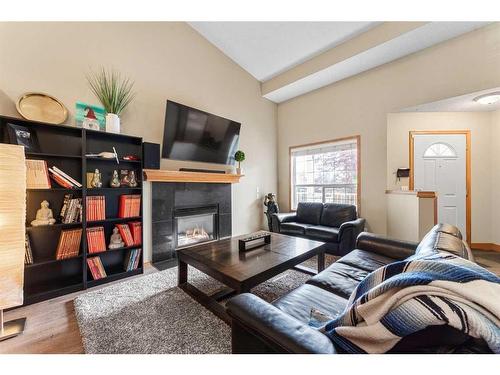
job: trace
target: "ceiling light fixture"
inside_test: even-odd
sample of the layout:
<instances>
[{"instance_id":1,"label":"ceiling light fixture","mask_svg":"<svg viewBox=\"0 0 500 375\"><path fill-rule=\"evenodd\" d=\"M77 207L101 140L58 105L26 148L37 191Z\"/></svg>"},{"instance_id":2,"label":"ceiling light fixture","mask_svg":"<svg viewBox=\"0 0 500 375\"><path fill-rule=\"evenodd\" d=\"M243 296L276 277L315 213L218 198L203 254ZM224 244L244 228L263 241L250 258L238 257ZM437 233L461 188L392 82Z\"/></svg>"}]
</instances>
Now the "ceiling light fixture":
<instances>
[{"instance_id":1,"label":"ceiling light fixture","mask_svg":"<svg viewBox=\"0 0 500 375\"><path fill-rule=\"evenodd\" d=\"M488 105L493 104L499 101L500 101L500 92L494 92L482 95L481 95L473 99L474 101L484 105Z\"/></svg>"}]
</instances>

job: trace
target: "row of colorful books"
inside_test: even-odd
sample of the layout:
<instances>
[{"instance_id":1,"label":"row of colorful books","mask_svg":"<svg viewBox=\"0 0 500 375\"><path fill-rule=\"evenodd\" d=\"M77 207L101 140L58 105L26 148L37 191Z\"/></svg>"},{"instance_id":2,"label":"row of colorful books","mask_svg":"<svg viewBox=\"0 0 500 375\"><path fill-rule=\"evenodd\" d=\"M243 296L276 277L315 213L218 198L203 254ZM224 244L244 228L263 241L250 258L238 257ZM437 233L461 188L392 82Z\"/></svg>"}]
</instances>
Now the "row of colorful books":
<instances>
[{"instance_id":1,"label":"row of colorful books","mask_svg":"<svg viewBox=\"0 0 500 375\"><path fill-rule=\"evenodd\" d=\"M63 204L60 213L59 218L61 222L65 224L71 223L82 222L82 212L83 214L82 205L82 198L73 198L73 194L64 194Z\"/></svg>"},{"instance_id":2,"label":"row of colorful books","mask_svg":"<svg viewBox=\"0 0 500 375\"><path fill-rule=\"evenodd\" d=\"M87 259L87 264L94 280L96 280L107 277L107 275L100 258L99 256L95 256Z\"/></svg>"},{"instance_id":3,"label":"row of colorful books","mask_svg":"<svg viewBox=\"0 0 500 375\"><path fill-rule=\"evenodd\" d=\"M132 249L134 250L129 250L129 251L125 259L124 267L125 271L131 271L137 269L139 265L141 253L141 249Z\"/></svg>"},{"instance_id":4,"label":"row of colorful books","mask_svg":"<svg viewBox=\"0 0 500 375\"><path fill-rule=\"evenodd\" d=\"M141 195L137 194L135 195L120 195L119 207L118 218L124 218L135 217L140 216L141 202Z\"/></svg>"},{"instance_id":5,"label":"row of colorful books","mask_svg":"<svg viewBox=\"0 0 500 375\"><path fill-rule=\"evenodd\" d=\"M82 232L82 228L76 228L78 229L67 230L61 231L59 241L56 252L56 260L72 258L78 256L80 250L81 236Z\"/></svg>"},{"instance_id":6,"label":"row of colorful books","mask_svg":"<svg viewBox=\"0 0 500 375\"><path fill-rule=\"evenodd\" d=\"M122 238L124 242L126 247L140 245L142 244L142 226L141 222L128 222L130 223L118 224L116 225Z\"/></svg>"},{"instance_id":7,"label":"row of colorful books","mask_svg":"<svg viewBox=\"0 0 500 375\"><path fill-rule=\"evenodd\" d=\"M98 280L107 277L107 273L99 256L95 256L87 259L87 264L90 271L91 275L94 280ZM126 272L130 271L135 270L139 267L141 256L141 249L133 249L135 250L130 250L125 258L124 265L124 269Z\"/></svg>"},{"instance_id":8,"label":"row of colorful books","mask_svg":"<svg viewBox=\"0 0 500 375\"><path fill-rule=\"evenodd\" d=\"M86 217L87 221L97 221L106 219L106 211L105 196L86 196Z\"/></svg>"},{"instance_id":9,"label":"row of colorful books","mask_svg":"<svg viewBox=\"0 0 500 375\"><path fill-rule=\"evenodd\" d=\"M89 254L92 254L101 252L106 251L106 245L104 227L92 227L86 229L87 245L87 250Z\"/></svg>"},{"instance_id":10,"label":"row of colorful books","mask_svg":"<svg viewBox=\"0 0 500 375\"><path fill-rule=\"evenodd\" d=\"M51 182L51 178L59 185L65 188L81 188L82 184L77 181L65 172L55 166L49 168L45 160L27 159L26 162L26 180L28 189L49 189L52 187Z\"/></svg>"}]
</instances>

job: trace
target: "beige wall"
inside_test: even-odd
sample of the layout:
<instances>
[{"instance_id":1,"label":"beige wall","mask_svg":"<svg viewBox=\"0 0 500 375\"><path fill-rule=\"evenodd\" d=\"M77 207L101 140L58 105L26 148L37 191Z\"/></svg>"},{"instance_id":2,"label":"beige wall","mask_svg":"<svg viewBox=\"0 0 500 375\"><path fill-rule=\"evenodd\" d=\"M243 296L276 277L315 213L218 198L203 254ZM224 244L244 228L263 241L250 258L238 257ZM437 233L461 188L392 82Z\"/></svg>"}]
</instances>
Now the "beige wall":
<instances>
[{"instance_id":1,"label":"beige wall","mask_svg":"<svg viewBox=\"0 0 500 375\"><path fill-rule=\"evenodd\" d=\"M260 83L228 58L185 23L0 23L0 49L2 56L0 63L0 114L15 114L13 102L21 94L28 91L39 91L52 94L63 102L71 113L67 123L73 124L74 103L79 100L90 103L99 103L88 88L85 77L89 67L113 67L135 80L137 95L136 99L122 117L122 133L143 136L145 141L162 143L166 99L172 99L238 121L242 123L240 147L247 153L247 160L243 165L246 176L241 183L233 186L233 233L252 232L263 225L262 202L257 196L257 188L261 194L277 190L276 139L276 105L260 96ZM161 168L176 168L186 164L163 160ZM191 163L191 166L219 168L220 166Z\"/></svg>"},{"instance_id":2,"label":"beige wall","mask_svg":"<svg viewBox=\"0 0 500 375\"><path fill-rule=\"evenodd\" d=\"M380 233L386 233L386 206L385 202L387 142L386 129L387 114L406 107L464 94L500 85L500 24L495 24L440 44L404 58L280 104L278 108L278 140L279 202L284 210L288 207L289 182L288 169L288 146L361 134L361 173L362 187L361 198L362 216L366 218L369 230Z\"/></svg>"},{"instance_id":3,"label":"beige wall","mask_svg":"<svg viewBox=\"0 0 500 375\"><path fill-rule=\"evenodd\" d=\"M493 152L491 146L492 124L492 117L491 112L447 112L443 113L392 113L387 116L387 189L395 189L402 185L408 186L408 178L402 179L400 183L396 183L395 172L398 167L409 167L409 130L471 130L471 190L472 196L471 203L472 209L471 218L472 242L491 242L491 198L492 190L491 177L492 165L491 160Z\"/></svg>"},{"instance_id":4,"label":"beige wall","mask_svg":"<svg viewBox=\"0 0 500 375\"><path fill-rule=\"evenodd\" d=\"M491 224L492 242L500 246L500 110L492 112L492 128L491 147L492 151L491 166L492 181L491 190L492 195L491 198L491 211L492 215L491 220Z\"/></svg>"}]
</instances>

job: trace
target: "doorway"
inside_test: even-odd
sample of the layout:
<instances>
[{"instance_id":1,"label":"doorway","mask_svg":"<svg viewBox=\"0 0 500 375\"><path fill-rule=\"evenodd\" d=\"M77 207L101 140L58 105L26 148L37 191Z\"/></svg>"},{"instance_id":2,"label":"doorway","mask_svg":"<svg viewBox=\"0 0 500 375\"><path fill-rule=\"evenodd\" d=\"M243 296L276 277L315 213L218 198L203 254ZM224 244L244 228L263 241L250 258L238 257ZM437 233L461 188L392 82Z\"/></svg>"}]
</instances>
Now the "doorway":
<instances>
[{"instance_id":1,"label":"doorway","mask_svg":"<svg viewBox=\"0 0 500 375\"><path fill-rule=\"evenodd\" d=\"M470 214L471 210L470 181L470 130L444 130L442 131L410 131L409 137L410 141L410 174L409 189L416 190L436 191L437 195L437 216L439 222L446 222L458 227L464 235L467 242L471 244L471 223Z\"/></svg>"}]
</instances>

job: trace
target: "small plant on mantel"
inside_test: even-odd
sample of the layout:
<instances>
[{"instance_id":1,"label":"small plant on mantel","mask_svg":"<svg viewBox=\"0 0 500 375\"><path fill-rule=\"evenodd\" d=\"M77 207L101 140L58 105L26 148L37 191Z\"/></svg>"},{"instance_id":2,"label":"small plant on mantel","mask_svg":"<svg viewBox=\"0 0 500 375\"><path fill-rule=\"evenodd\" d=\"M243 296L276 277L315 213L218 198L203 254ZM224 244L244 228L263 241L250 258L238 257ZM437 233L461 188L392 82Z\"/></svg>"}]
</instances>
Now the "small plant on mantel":
<instances>
[{"instance_id":1,"label":"small plant on mantel","mask_svg":"<svg viewBox=\"0 0 500 375\"><path fill-rule=\"evenodd\" d=\"M234 157L235 159L238 163L238 167L236 171L236 172L238 175L242 175L241 162L243 162L245 159L245 154L242 150L238 150L235 154Z\"/></svg>"},{"instance_id":2,"label":"small plant on mantel","mask_svg":"<svg viewBox=\"0 0 500 375\"><path fill-rule=\"evenodd\" d=\"M102 67L97 71L92 71L86 76L91 90L100 101L107 113L106 118L106 132L120 133L120 120L119 116L135 97L135 94L132 90L135 83L128 78L123 78L120 73L113 70L107 70Z\"/></svg>"}]
</instances>

